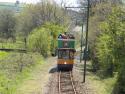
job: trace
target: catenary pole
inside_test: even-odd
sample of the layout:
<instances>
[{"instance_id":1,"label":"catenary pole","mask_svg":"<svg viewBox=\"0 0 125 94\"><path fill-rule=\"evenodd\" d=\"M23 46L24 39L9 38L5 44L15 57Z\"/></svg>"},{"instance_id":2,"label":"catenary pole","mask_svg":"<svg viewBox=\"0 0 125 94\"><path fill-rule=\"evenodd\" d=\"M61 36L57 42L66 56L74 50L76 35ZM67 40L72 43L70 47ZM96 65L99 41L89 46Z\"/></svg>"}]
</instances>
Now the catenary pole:
<instances>
[{"instance_id":1,"label":"catenary pole","mask_svg":"<svg viewBox=\"0 0 125 94\"><path fill-rule=\"evenodd\" d=\"M86 63L87 59L88 55L87 57L88 47L88 34L89 20L89 12L90 0L88 0L87 5L88 6L87 9L87 18L86 31L86 38L85 45L85 49L84 53L85 51L84 55L85 54L84 67L83 81L85 84L86 78Z\"/></svg>"},{"instance_id":2,"label":"catenary pole","mask_svg":"<svg viewBox=\"0 0 125 94\"><path fill-rule=\"evenodd\" d=\"M87 8L87 24L86 24L85 53L84 54L85 54L85 60L84 60L84 73L83 73L83 80L84 84L86 79L85 79L86 78L86 61L87 61L87 51L88 51L88 27L89 27L89 6L90 6L90 0L88 0L88 2L87 2L87 7L65 7L65 8L83 8L84 9ZM82 46L81 46L81 53L82 53ZM81 40L81 43L82 43L82 41L83 39L82 39L83 37L81 38L82 40ZM82 31L83 31L83 26L82 26ZM80 58L80 62L81 62L81 58ZM82 36L82 35L81 35ZM82 44L81 44L82 45Z\"/></svg>"},{"instance_id":3,"label":"catenary pole","mask_svg":"<svg viewBox=\"0 0 125 94\"><path fill-rule=\"evenodd\" d=\"M83 25L82 23L82 27L81 40L81 46L80 59L80 64L82 61L82 55L83 49L82 51L83 41Z\"/></svg>"},{"instance_id":4,"label":"catenary pole","mask_svg":"<svg viewBox=\"0 0 125 94\"><path fill-rule=\"evenodd\" d=\"M80 64L82 61L82 51L83 53L82 49L83 51L82 45L83 47L82 43L83 45L83 25L85 24L82 24L82 28L81 37L81 43L80 47L81 45L80 56ZM78 9L84 9L88 7L85 6L83 7L65 7L65 9L71 8ZM84 17L83 18L84 20Z\"/></svg>"}]
</instances>

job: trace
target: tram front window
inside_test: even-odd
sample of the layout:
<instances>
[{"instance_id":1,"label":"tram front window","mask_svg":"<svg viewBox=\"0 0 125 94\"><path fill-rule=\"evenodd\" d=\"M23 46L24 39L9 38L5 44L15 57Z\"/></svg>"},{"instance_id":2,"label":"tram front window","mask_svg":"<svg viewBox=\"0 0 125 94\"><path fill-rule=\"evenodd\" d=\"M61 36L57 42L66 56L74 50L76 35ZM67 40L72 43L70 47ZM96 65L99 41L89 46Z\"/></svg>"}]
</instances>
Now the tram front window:
<instances>
[{"instance_id":1,"label":"tram front window","mask_svg":"<svg viewBox=\"0 0 125 94\"><path fill-rule=\"evenodd\" d=\"M58 51L58 59L74 59L74 52L70 50L62 50Z\"/></svg>"},{"instance_id":2,"label":"tram front window","mask_svg":"<svg viewBox=\"0 0 125 94\"><path fill-rule=\"evenodd\" d=\"M60 50L62 51L58 51L58 58L61 59L69 59L69 51L67 50Z\"/></svg>"}]
</instances>

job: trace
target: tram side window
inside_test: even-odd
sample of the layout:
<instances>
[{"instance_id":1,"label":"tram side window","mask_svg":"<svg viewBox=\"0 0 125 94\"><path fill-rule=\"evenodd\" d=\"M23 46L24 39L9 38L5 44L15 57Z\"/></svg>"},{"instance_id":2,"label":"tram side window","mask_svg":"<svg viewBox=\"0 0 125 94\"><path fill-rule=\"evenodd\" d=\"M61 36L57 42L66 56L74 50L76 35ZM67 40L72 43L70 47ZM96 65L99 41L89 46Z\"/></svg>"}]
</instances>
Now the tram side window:
<instances>
[{"instance_id":1,"label":"tram side window","mask_svg":"<svg viewBox=\"0 0 125 94\"><path fill-rule=\"evenodd\" d=\"M74 52L72 51L71 50L69 54L70 58L70 59L74 59Z\"/></svg>"}]
</instances>

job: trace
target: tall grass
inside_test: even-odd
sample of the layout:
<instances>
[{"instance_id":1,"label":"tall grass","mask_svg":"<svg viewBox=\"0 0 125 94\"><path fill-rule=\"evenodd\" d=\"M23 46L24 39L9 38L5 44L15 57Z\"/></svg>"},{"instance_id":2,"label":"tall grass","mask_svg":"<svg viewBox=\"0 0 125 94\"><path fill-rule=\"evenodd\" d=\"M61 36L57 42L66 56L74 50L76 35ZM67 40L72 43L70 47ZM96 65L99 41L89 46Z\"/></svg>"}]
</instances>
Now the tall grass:
<instances>
[{"instance_id":1,"label":"tall grass","mask_svg":"<svg viewBox=\"0 0 125 94\"><path fill-rule=\"evenodd\" d=\"M32 73L33 69L42 64L43 64L43 60L41 55L34 53L26 53L28 54L20 53L15 53L11 52L11 53L4 52L0 52L0 94L13 94L17 91L16 90L18 87L23 81L25 79L29 78L31 73ZM23 63L23 68L20 66L22 66ZM2 58L5 57L7 58ZM21 68L21 71L20 69Z\"/></svg>"},{"instance_id":2,"label":"tall grass","mask_svg":"<svg viewBox=\"0 0 125 94\"><path fill-rule=\"evenodd\" d=\"M8 42L0 43L0 48L13 49L25 49L25 43L21 41L17 41L17 42L12 43L14 42Z\"/></svg>"}]
</instances>

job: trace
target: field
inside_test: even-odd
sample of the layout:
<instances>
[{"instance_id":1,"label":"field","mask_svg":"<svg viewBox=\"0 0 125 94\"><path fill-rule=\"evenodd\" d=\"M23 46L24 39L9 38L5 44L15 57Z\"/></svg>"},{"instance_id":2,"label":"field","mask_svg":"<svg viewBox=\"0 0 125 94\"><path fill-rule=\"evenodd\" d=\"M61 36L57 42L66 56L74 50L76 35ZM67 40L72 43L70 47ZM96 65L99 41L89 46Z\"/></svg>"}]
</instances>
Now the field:
<instances>
[{"instance_id":1,"label":"field","mask_svg":"<svg viewBox=\"0 0 125 94\"><path fill-rule=\"evenodd\" d=\"M113 90L117 80L117 78L116 80L117 76L113 77L109 77L109 78L102 79L98 76L96 74L90 73L87 77L87 78L90 82L90 83L93 88L95 92L96 90L96 94L112 94Z\"/></svg>"},{"instance_id":2,"label":"field","mask_svg":"<svg viewBox=\"0 0 125 94\"><path fill-rule=\"evenodd\" d=\"M42 56L37 53L26 53L10 52L6 52L0 51L0 93L5 94L13 94L15 93L17 88L18 88L18 84L19 86L23 81L23 80L28 78L32 72L37 66L42 65L44 61L43 60Z\"/></svg>"},{"instance_id":3,"label":"field","mask_svg":"<svg viewBox=\"0 0 125 94\"><path fill-rule=\"evenodd\" d=\"M14 42L4 42L2 43L1 41L0 46L1 50L2 49L6 48L4 49L25 49L25 43L21 41L18 41Z\"/></svg>"}]
</instances>

